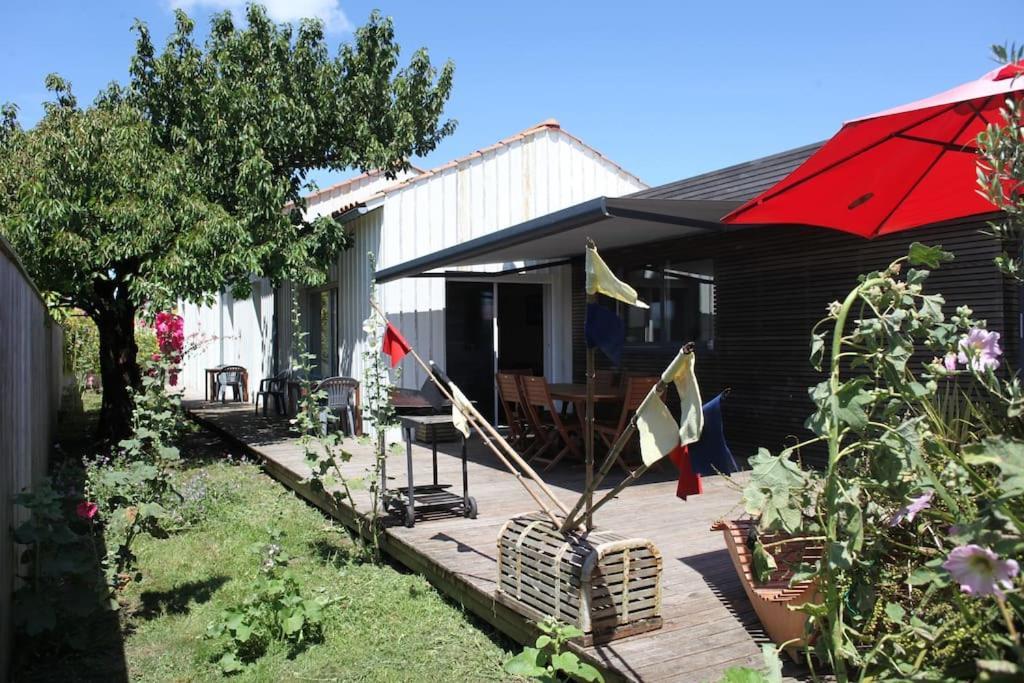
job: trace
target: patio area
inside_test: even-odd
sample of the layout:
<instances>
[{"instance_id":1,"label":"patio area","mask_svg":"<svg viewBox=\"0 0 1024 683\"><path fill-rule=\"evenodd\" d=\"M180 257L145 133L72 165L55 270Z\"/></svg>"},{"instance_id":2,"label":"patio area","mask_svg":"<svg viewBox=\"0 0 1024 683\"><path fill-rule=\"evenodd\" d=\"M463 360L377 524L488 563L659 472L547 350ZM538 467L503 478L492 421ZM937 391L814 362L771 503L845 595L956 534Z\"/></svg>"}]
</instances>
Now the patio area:
<instances>
[{"instance_id":1,"label":"patio area","mask_svg":"<svg viewBox=\"0 0 1024 683\"><path fill-rule=\"evenodd\" d=\"M716 519L737 515L744 472L728 480L722 477L706 477L703 494L682 502L675 497L676 474L671 465L649 473L641 483L628 488L596 516L597 527L652 540L664 557L662 629L584 649L583 654L611 680L676 681L716 681L727 667L739 665L761 665L760 643L768 642L746 597L731 562L721 534L708 530ZM469 492L479 504L477 519L443 515L418 520L412 529L397 523L388 526L383 538L383 549L396 560L431 581L442 592L513 639L523 643L534 635L531 624L497 597L497 540L501 527L511 516L536 509L532 500L480 442L469 441ZM278 417L254 416L251 403L212 403L196 400L185 402L189 413L200 423L237 441L265 463L266 471L328 513L347 524L366 509L335 509L325 496L315 494L300 482L309 474L298 439L288 434L286 421ZM567 460L545 474L545 479L563 499L572 501L583 488L584 467ZM462 474L458 443L438 443L439 478L458 489ZM348 446L354 457L346 466L345 475L361 478L373 459L369 447L353 442ZM414 478L425 482L432 471L430 446L413 445ZM389 488L405 483L404 457L395 455L389 462ZM602 488L609 489L618 482L621 471L610 476ZM367 491L356 491L357 506L369 500Z\"/></svg>"}]
</instances>

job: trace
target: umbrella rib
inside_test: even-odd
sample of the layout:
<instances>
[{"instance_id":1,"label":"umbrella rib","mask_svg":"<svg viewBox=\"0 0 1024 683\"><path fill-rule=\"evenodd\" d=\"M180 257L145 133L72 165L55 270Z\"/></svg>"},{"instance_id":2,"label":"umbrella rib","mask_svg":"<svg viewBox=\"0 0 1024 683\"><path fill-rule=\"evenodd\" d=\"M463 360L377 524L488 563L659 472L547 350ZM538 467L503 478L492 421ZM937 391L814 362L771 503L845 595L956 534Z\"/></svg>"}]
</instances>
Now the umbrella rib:
<instances>
[{"instance_id":1,"label":"umbrella rib","mask_svg":"<svg viewBox=\"0 0 1024 683\"><path fill-rule=\"evenodd\" d=\"M936 140L914 135L904 134L897 134L895 137L911 141L943 147L945 151L958 152L975 153L978 151L976 147L968 145L957 145L953 143Z\"/></svg>"},{"instance_id":2,"label":"umbrella rib","mask_svg":"<svg viewBox=\"0 0 1024 683\"><path fill-rule=\"evenodd\" d=\"M872 232L872 236L878 236L885 224L904 203L917 187L924 179L948 150L947 146L943 146L938 155L932 160L928 166L911 185L900 199L878 224L874 231ZM954 141L965 131L975 118L980 116L979 108L974 107L974 113L966 120L953 137ZM981 108L982 110L991 98L987 98L985 104Z\"/></svg>"},{"instance_id":3,"label":"umbrella rib","mask_svg":"<svg viewBox=\"0 0 1024 683\"><path fill-rule=\"evenodd\" d=\"M955 108L955 103L945 107L931 115L921 120L907 125L903 128L890 133L866 146L843 157L816 171L812 174L776 191L761 197L754 205L737 210L736 215L744 212L767 201L780 194L798 186L872 149L902 134L907 130L927 122Z\"/></svg>"}]
</instances>

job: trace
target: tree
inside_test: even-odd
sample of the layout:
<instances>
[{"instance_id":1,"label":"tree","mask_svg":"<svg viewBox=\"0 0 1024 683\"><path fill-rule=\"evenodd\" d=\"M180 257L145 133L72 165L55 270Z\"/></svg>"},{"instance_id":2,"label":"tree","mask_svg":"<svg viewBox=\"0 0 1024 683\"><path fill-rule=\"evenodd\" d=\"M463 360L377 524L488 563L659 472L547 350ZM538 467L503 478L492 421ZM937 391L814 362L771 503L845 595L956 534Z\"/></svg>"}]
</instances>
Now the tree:
<instances>
[{"instance_id":1,"label":"tree","mask_svg":"<svg viewBox=\"0 0 1024 683\"><path fill-rule=\"evenodd\" d=\"M225 287L244 297L254 276L314 284L322 281L330 261L346 243L345 230L331 217L305 220L302 193L311 188L307 174L314 169L379 169L391 175L408 168L410 156L425 154L454 129L454 121L440 121L452 85L452 64L435 70L424 50L417 51L402 69L392 23L375 12L335 57L330 57L320 22L305 19L296 29L271 22L261 6L249 6L244 27L236 26L229 12L214 16L204 45L196 41L193 22L182 12L176 12L176 28L159 54L144 23L136 22L137 42L127 85L111 84L87 109L79 106L67 83L53 75L46 82L55 97L34 129L21 130L9 106L0 120L0 231L13 243L39 287L58 293L62 304L86 310L99 327L104 397L100 435L116 440L128 433L132 389L140 386L134 335L134 321L142 305L165 306L179 299L201 303Z\"/></svg>"}]
</instances>

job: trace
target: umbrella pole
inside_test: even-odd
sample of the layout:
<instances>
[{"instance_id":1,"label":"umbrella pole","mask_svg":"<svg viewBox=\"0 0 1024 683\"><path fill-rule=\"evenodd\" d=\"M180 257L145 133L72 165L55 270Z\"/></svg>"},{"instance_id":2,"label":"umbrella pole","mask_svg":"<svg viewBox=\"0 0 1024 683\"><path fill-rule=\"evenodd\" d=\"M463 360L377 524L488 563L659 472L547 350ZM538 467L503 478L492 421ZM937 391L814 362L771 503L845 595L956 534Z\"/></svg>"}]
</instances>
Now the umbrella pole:
<instances>
[{"instance_id":1,"label":"umbrella pole","mask_svg":"<svg viewBox=\"0 0 1024 683\"><path fill-rule=\"evenodd\" d=\"M489 435L491 439L484 439L503 463L552 519L556 527L561 526L555 515L538 498L533 490L527 486L519 471L510 463L509 459L516 463L529 478L533 480L544 493L563 513L567 513L568 509L533 469L500 435L472 404L461 406L474 427L481 436ZM410 353L445 397L456 406L456 401L446 386L436 378L433 369L410 347ZM371 299L370 304L386 322L388 318L376 302ZM501 450L505 451L508 458L501 454Z\"/></svg>"},{"instance_id":2,"label":"umbrella pole","mask_svg":"<svg viewBox=\"0 0 1024 683\"><path fill-rule=\"evenodd\" d=\"M586 355L586 376L587 388L586 392L585 439L585 459L586 477L584 498L586 506L585 529L589 531L593 528L593 521L592 516L595 449L594 436L594 401L595 367L595 349L587 344ZM588 305L595 303L598 296L588 293L587 300Z\"/></svg>"}]
</instances>

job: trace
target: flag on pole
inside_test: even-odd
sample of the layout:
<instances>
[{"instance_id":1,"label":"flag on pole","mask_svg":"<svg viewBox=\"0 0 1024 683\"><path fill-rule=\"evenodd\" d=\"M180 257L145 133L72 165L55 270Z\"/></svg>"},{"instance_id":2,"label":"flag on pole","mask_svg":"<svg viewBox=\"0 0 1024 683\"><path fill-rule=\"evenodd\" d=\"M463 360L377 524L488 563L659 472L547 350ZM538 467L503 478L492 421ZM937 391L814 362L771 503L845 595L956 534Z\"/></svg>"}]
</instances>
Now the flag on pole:
<instances>
[{"instance_id":1,"label":"flag on pole","mask_svg":"<svg viewBox=\"0 0 1024 683\"><path fill-rule=\"evenodd\" d=\"M584 329L586 342L589 348L599 347L616 367L621 364L621 358L625 340L625 324L615 312L597 303L591 303L587 305Z\"/></svg>"},{"instance_id":2,"label":"flag on pole","mask_svg":"<svg viewBox=\"0 0 1024 683\"><path fill-rule=\"evenodd\" d=\"M653 387L637 410L637 429L639 437L642 461L649 466L670 453L679 445L679 436L678 425L667 407L657 394Z\"/></svg>"},{"instance_id":3,"label":"flag on pole","mask_svg":"<svg viewBox=\"0 0 1024 683\"><path fill-rule=\"evenodd\" d=\"M628 304L644 309L649 308L648 304L638 299L638 295L634 288L619 280L601 258L595 248L587 246L585 262L586 282L586 290L589 295L600 293Z\"/></svg>"},{"instance_id":4,"label":"flag on pole","mask_svg":"<svg viewBox=\"0 0 1024 683\"><path fill-rule=\"evenodd\" d=\"M722 393L703 405L704 425L700 440L694 443L690 447L691 462L694 470L700 475L711 475L717 473L729 475L740 470L725 439L724 428L721 411L721 402L726 394Z\"/></svg>"},{"instance_id":5,"label":"flag on pole","mask_svg":"<svg viewBox=\"0 0 1024 683\"><path fill-rule=\"evenodd\" d=\"M383 339L382 349L383 353L389 356L391 360L391 366L396 367L401 360L411 351L411 345L389 321L386 326L386 330Z\"/></svg>"},{"instance_id":6,"label":"flag on pole","mask_svg":"<svg viewBox=\"0 0 1024 683\"><path fill-rule=\"evenodd\" d=\"M697 495L702 493L702 485L701 474L694 469L691 459L689 447L680 445L669 454L670 460L675 464L679 471L676 494L680 498L685 501L689 495Z\"/></svg>"},{"instance_id":7,"label":"flag on pole","mask_svg":"<svg viewBox=\"0 0 1024 683\"><path fill-rule=\"evenodd\" d=\"M695 374L695 354L685 352L681 350L674 361L666 369L662 376L662 382L673 382L679 395L681 411L678 432L680 445L686 446L700 439L703 428L703 413L699 389Z\"/></svg>"},{"instance_id":8,"label":"flag on pole","mask_svg":"<svg viewBox=\"0 0 1024 683\"><path fill-rule=\"evenodd\" d=\"M468 411L467 407L470 402L460 389L451 381L448 385L451 392L453 400L452 407L452 419L454 427L467 438L470 436L470 427L467 415Z\"/></svg>"}]
</instances>

